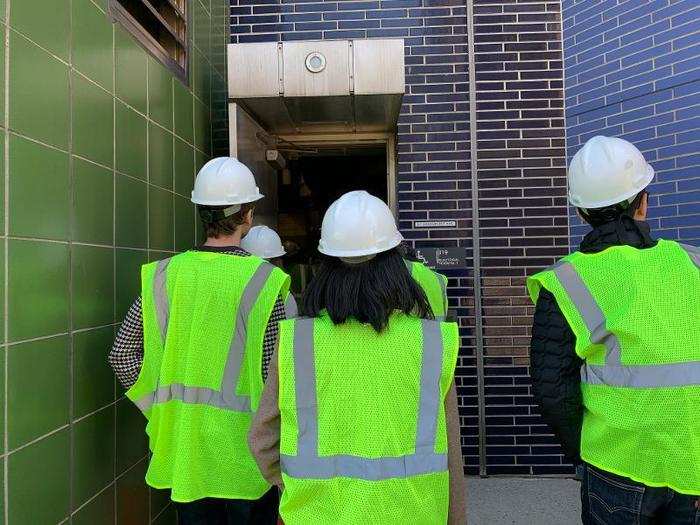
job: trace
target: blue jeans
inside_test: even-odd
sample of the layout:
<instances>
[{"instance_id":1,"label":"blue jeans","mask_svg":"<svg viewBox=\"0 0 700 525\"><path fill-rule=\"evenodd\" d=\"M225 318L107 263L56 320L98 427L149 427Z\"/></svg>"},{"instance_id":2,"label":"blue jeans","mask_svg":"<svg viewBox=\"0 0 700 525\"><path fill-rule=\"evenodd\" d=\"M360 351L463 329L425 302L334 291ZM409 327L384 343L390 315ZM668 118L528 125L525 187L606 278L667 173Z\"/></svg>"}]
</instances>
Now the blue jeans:
<instances>
[{"instance_id":1,"label":"blue jeans","mask_svg":"<svg viewBox=\"0 0 700 525\"><path fill-rule=\"evenodd\" d=\"M582 521L584 525L700 525L700 496L691 496L678 493L668 488L649 487L626 478L586 465L583 474L581 495L582 499Z\"/></svg>"},{"instance_id":2,"label":"blue jeans","mask_svg":"<svg viewBox=\"0 0 700 525\"><path fill-rule=\"evenodd\" d=\"M279 500L278 489L274 487L259 500L233 500L209 498L186 503L175 503L178 517L178 525L277 525Z\"/></svg>"}]
</instances>

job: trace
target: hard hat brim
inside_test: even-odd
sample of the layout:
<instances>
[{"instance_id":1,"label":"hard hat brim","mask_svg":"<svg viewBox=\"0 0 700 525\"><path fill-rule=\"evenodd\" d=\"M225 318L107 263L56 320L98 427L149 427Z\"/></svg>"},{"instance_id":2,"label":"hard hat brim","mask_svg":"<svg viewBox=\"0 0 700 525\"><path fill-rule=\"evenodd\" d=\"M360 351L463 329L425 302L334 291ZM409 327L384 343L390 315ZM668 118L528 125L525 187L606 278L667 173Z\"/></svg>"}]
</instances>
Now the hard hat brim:
<instances>
[{"instance_id":1,"label":"hard hat brim","mask_svg":"<svg viewBox=\"0 0 700 525\"><path fill-rule=\"evenodd\" d=\"M637 187L619 196L615 196L614 198L600 201L573 202L570 190L567 195L569 203L575 207L579 208L592 209L602 208L616 204L633 197L646 188L653 181L655 173L653 167L649 164L647 164L647 172L644 179L644 182Z\"/></svg>"},{"instance_id":2,"label":"hard hat brim","mask_svg":"<svg viewBox=\"0 0 700 525\"><path fill-rule=\"evenodd\" d=\"M284 250L283 250L279 252L274 252L271 254L266 254L260 258L267 259L272 259L285 256L288 253Z\"/></svg>"},{"instance_id":3,"label":"hard hat brim","mask_svg":"<svg viewBox=\"0 0 700 525\"><path fill-rule=\"evenodd\" d=\"M206 206L226 206L240 204L248 204L259 201L264 198L264 195L259 193L258 195L253 198L249 199L242 200L232 199L221 199L215 200L197 199L193 197L190 199L192 203L199 205Z\"/></svg>"},{"instance_id":4,"label":"hard hat brim","mask_svg":"<svg viewBox=\"0 0 700 525\"><path fill-rule=\"evenodd\" d=\"M388 251L400 245L403 240L403 237L398 231L397 234L391 239L380 246L372 248L368 248L357 250L339 250L331 248L324 248L319 243L318 250L319 252L325 255L333 257L359 257L369 255L373 255Z\"/></svg>"}]
</instances>

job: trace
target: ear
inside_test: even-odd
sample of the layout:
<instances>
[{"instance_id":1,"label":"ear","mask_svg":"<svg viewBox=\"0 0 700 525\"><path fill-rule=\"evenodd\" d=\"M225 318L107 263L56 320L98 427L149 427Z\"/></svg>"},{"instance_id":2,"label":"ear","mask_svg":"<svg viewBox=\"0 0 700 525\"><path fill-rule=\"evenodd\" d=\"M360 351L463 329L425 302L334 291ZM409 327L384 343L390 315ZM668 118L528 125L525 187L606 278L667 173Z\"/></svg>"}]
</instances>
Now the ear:
<instances>
[{"instance_id":1,"label":"ear","mask_svg":"<svg viewBox=\"0 0 700 525\"><path fill-rule=\"evenodd\" d=\"M254 211L254 209L250 209L245 215L244 220L244 224L247 226L252 226Z\"/></svg>"},{"instance_id":2,"label":"ear","mask_svg":"<svg viewBox=\"0 0 700 525\"><path fill-rule=\"evenodd\" d=\"M638 221L642 221L646 220L648 209L648 193L645 192L642 197L639 205L634 215L634 219Z\"/></svg>"}]
</instances>

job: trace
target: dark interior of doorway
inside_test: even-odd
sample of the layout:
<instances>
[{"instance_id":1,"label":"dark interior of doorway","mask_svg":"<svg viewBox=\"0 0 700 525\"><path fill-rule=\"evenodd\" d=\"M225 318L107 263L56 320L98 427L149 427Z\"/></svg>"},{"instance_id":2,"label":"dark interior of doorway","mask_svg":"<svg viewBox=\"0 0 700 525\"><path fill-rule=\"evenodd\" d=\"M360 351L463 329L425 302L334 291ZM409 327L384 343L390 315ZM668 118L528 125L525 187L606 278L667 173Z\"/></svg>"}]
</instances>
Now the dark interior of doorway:
<instances>
[{"instance_id":1,"label":"dark interior of doorway","mask_svg":"<svg viewBox=\"0 0 700 525\"><path fill-rule=\"evenodd\" d=\"M382 145L357 145L338 147L305 148L289 155L288 171L279 174L278 191L279 216L278 223L279 233L285 243L289 255L285 259L285 265L292 276L292 286L295 293L300 293L311 278L313 270L321 259L317 250L323 216L330 204L344 193L355 190L364 190L386 202L388 197L387 188L386 146Z\"/></svg>"}]
</instances>

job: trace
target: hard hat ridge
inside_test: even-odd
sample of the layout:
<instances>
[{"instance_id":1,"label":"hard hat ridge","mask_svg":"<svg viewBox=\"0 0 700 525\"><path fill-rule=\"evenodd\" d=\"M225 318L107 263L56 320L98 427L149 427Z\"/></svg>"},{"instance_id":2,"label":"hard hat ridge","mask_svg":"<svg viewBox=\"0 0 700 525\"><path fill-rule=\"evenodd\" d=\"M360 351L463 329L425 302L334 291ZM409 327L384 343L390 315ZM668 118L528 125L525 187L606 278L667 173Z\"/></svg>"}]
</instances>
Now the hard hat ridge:
<instances>
[{"instance_id":1,"label":"hard hat ridge","mask_svg":"<svg viewBox=\"0 0 700 525\"><path fill-rule=\"evenodd\" d=\"M344 258L365 257L393 249L400 244L403 240L390 209L382 200L364 191L352 191L343 195L328 208L322 223L322 232L318 250L325 255Z\"/></svg>"},{"instance_id":2,"label":"hard hat ridge","mask_svg":"<svg viewBox=\"0 0 700 525\"><path fill-rule=\"evenodd\" d=\"M200 170L195 180L191 201L196 204L203 206L225 206L240 205L254 202L264 197L260 192L253 175L249 168L233 157L217 157L207 162Z\"/></svg>"}]
</instances>

